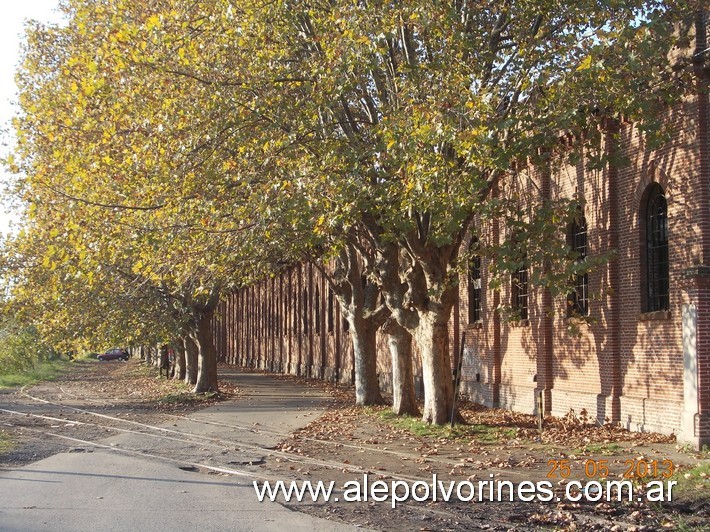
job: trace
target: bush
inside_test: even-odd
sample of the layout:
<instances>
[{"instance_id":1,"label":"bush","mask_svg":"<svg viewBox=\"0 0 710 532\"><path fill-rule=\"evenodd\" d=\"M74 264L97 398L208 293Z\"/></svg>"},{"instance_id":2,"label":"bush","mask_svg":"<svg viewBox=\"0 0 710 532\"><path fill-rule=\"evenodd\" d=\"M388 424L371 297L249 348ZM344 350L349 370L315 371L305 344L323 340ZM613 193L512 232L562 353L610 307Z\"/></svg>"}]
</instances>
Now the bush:
<instances>
[{"instance_id":1,"label":"bush","mask_svg":"<svg viewBox=\"0 0 710 532\"><path fill-rule=\"evenodd\" d=\"M42 341L36 329L30 326L23 326L10 320L0 324L0 374L24 372L32 370L37 363L48 361L57 358L57 353L49 346Z\"/></svg>"}]
</instances>

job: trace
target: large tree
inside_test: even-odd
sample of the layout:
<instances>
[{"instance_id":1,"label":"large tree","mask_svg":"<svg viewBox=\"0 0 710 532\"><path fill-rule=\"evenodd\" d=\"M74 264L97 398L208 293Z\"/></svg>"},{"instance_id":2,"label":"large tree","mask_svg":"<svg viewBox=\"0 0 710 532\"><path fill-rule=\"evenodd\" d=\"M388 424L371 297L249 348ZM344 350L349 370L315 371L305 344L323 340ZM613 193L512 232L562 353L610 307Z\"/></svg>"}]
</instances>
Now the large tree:
<instances>
[{"instance_id":1,"label":"large tree","mask_svg":"<svg viewBox=\"0 0 710 532\"><path fill-rule=\"evenodd\" d=\"M453 400L447 326L457 289L460 248L468 231L479 233L489 220L502 218L517 231L479 251L496 257L494 270L502 275L527 263L539 265L532 278L552 290L565 290L573 262L550 222L574 211L574 199L525 198L534 209L522 217L513 192L505 201L493 193L506 180L534 182L535 174L553 171L556 161L577 157L599 164L597 131L609 117L619 112L650 132L657 124L649 111L673 99L667 58L673 18L683 11L682 3L634 0L584 1L422 2L352 2L296 0L265 5L259 2L163 0L153 2L72 0L68 27L32 32L23 81L23 111L20 122L21 155L31 190L106 209L121 235L101 249L123 253L124 245L132 250L133 270L154 281L188 290L187 297L207 303L214 293L245 282L262 269L246 258L273 257L273 250L288 249L293 231L356 234L379 259L368 273L379 282L394 320L413 335L422 358L425 393L424 421L443 424L449 417ZM292 213L280 226L271 214L274 206ZM561 132L575 141L561 150ZM295 222L307 204L307 219ZM236 281L230 276L237 268L243 276Z\"/></svg>"},{"instance_id":2,"label":"large tree","mask_svg":"<svg viewBox=\"0 0 710 532\"><path fill-rule=\"evenodd\" d=\"M424 421L443 424L451 414L453 397L447 323L456 297L460 248L467 232L477 233L492 219L503 219L510 228L503 243L480 238L480 253L496 254L495 272L502 276L525 265L534 268L533 280L556 292L567 289L573 264L552 223L574 212L575 197L554 201L540 196L520 197L521 191L534 189L536 175L552 172L559 161L584 158L593 164L602 163L598 131L609 118L622 114L650 132L658 125L656 109L672 102L674 87L667 57L671 42L676 3L635 1L508 1L496 3L448 2L326 2L293 0L265 7L258 3L241 3L219 46L229 57L245 55L251 59L249 69L230 70L230 62L215 62L213 71L203 70L200 78L254 89L241 100L256 116L268 117L259 133L265 158L278 161L323 210L322 222L336 228L364 230L362 237L389 258L381 262L384 295L396 320L413 334L422 358L425 394ZM520 188L505 198L493 194L498 185L511 180ZM573 140L563 148L559 138L564 135ZM529 211L520 211L520 203L528 203Z\"/></svg>"},{"instance_id":3,"label":"large tree","mask_svg":"<svg viewBox=\"0 0 710 532\"><path fill-rule=\"evenodd\" d=\"M259 253L252 247L260 227L255 221L254 207L274 195L259 189L234 161L237 144L225 148L224 138L246 126L231 124L215 106L211 92L201 83L188 81L155 64L163 57L183 57L182 48L176 49L184 35L167 38L161 29L161 18L173 16L168 3L68 2L68 24L60 27L30 27L24 62L19 74L21 112L15 122L19 141L16 166L25 173L18 185L31 218L19 240L51 242L40 265L54 281L49 285L35 276L26 290L62 293L71 290L72 276L89 286L100 281L94 273L102 267L107 276L125 276L134 293L154 291L171 310L168 321L177 316L180 330L188 330L198 350L199 369L194 391L217 391L216 359L211 325L220 296L248 280L260 266ZM60 279L50 273L57 269L70 272ZM109 321L113 316L100 314L93 319ZM75 298L74 313L83 310ZM127 297L120 290L114 298Z\"/></svg>"}]
</instances>

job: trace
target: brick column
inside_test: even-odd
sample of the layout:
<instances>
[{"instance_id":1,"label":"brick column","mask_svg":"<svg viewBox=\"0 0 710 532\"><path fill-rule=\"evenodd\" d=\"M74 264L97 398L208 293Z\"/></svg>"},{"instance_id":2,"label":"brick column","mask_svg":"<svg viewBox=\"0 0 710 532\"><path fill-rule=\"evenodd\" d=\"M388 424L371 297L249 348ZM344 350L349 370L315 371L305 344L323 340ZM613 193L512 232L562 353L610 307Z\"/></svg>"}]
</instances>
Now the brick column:
<instances>
[{"instance_id":1,"label":"brick column","mask_svg":"<svg viewBox=\"0 0 710 532\"><path fill-rule=\"evenodd\" d=\"M686 270L683 281L686 298L683 308L684 405L681 421L681 432L679 439L691 443L698 448L710 443L710 119L708 59L707 13L703 10L698 10L695 17L696 41L692 59L697 86L698 110L698 140L699 166L695 185L697 210L695 217L701 229L700 233L702 254L702 263Z\"/></svg>"},{"instance_id":2,"label":"brick column","mask_svg":"<svg viewBox=\"0 0 710 532\"><path fill-rule=\"evenodd\" d=\"M296 280L295 319L296 329L294 332L297 336L297 350L295 375L302 375L303 353L304 348L303 341L303 314L305 306L305 303L303 299L303 266L299 263L296 270Z\"/></svg>"},{"instance_id":3,"label":"brick column","mask_svg":"<svg viewBox=\"0 0 710 532\"><path fill-rule=\"evenodd\" d=\"M220 333L220 350L218 354L218 360L223 363L228 362L227 340L228 336L228 300L223 300L219 305L220 313L219 311Z\"/></svg>"},{"instance_id":4,"label":"brick column","mask_svg":"<svg viewBox=\"0 0 710 532\"><path fill-rule=\"evenodd\" d=\"M540 302L542 314L534 318L541 320L540 327L540 336L537 340L538 346L536 359L537 385L535 391L536 395L542 393L543 397L543 415L550 415L552 410L552 390L554 385L553 364L553 318L552 314L553 306L553 300L550 289L540 286L541 294ZM543 202L550 203L552 196L551 173L549 165L541 172L541 193ZM550 268L545 264L544 269Z\"/></svg>"},{"instance_id":5,"label":"brick column","mask_svg":"<svg viewBox=\"0 0 710 532\"><path fill-rule=\"evenodd\" d=\"M598 402L603 402L607 416L613 424L621 420L621 401L622 389L621 366L621 304L620 261L618 257L613 257L608 266L610 284L614 292L606 295L610 317L608 321L609 325L607 333L609 337L609 347L602 356L604 363L608 365L607 382L602 382L602 395L598 398ZM622 200L619 196L619 175L618 168L614 163L610 163L607 170L610 210L609 214L610 236L610 249L617 251L620 249L620 240L622 204ZM619 131L619 122L609 120L606 125L605 148L613 161L618 141L616 137ZM604 398L605 393L610 395Z\"/></svg>"},{"instance_id":6,"label":"brick column","mask_svg":"<svg viewBox=\"0 0 710 532\"><path fill-rule=\"evenodd\" d=\"M313 372L315 361L315 320L314 303L316 299L315 294L315 289L312 264L308 263L306 267L307 276L305 280L307 287L307 299L305 303L305 309L308 325L306 342L307 342L304 371L306 377L313 378Z\"/></svg>"},{"instance_id":7,"label":"brick column","mask_svg":"<svg viewBox=\"0 0 710 532\"><path fill-rule=\"evenodd\" d=\"M684 405L681 417L681 432L678 440L690 443L697 448L710 443L710 267L700 266L686 270L683 285L687 298L682 310L683 342L683 375Z\"/></svg>"},{"instance_id":8,"label":"brick column","mask_svg":"<svg viewBox=\"0 0 710 532\"><path fill-rule=\"evenodd\" d=\"M502 373L502 353L501 334L502 322L500 312L497 310L501 303L500 290L495 290L493 294L493 356L491 372L492 377L491 382L491 399L493 407L500 407L500 392ZM492 233L491 238L496 245L500 244L500 222L496 217L492 222ZM499 193L498 186L494 185L492 192L492 197L497 198Z\"/></svg>"},{"instance_id":9,"label":"brick column","mask_svg":"<svg viewBox=\"0 0 710 532\"><path fill-rule=\"evenodd\" d=\"M322 273L317 270L317 281L320 286L320 299L317 303L320 307L319 317L320 319L320 349L321 353L320 360L320 365L319 378L325 381L327 373L328 357L327 358L328 346L327 342L328 334L327 326L328 310L328 286Z\"/></svg>"}]
</instances>

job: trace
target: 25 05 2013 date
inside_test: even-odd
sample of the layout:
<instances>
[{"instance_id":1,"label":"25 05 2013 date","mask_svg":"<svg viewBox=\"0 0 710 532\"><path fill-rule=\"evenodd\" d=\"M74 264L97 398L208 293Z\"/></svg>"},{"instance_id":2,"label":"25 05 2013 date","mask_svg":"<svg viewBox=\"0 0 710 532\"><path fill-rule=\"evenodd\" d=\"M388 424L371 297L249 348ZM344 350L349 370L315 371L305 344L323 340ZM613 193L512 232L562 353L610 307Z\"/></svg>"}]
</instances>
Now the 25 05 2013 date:
<instances>
[{"instance_id":1,"label":"25 05 2013 date","mask_svg":"<svg viewBox=\"0 0 710 532\"><path fill-rule=\"evenodd\" d=\"M657 478L669 479L675 471L675 467L671 459L660 460L630 459L624 461L622 477L626 479ZM565 479L573 475L573 469L579 466L568 459L552 459L547 461L548 469L547 478L556 479ZM583 473L586 478L602 478L619 473L610 471L609 460L592 460L584 461L583 470L576 474Z\"/></svg>"}]
</instances>

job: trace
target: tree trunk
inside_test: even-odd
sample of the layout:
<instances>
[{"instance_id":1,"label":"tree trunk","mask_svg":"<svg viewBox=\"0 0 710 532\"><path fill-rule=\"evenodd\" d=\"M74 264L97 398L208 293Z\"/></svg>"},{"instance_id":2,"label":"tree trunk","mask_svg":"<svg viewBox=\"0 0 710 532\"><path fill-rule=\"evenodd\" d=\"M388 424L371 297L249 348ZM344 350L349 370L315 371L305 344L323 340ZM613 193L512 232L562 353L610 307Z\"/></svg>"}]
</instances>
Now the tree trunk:
<instances>
[{"instance_id":1,"label":"tree trunk","mask_svg":"<svg viewBox=\"0 0 710 532\"><path fill-rule=\"evenodd\" d=\"M461 421L461 416L455 408L453 379L449 346L448 322L457 296L458 286L454 279L455 269L449 268L456 257L459 242L439 247L435 244L422 243L421 235L414 232L407 237L409 254L400 257L408 260L399 263L400 275L406 278L407 293L397 297L392 309L393 316L413 334L421 355L424 390L424 408L422 414L422 422L440 425L452 421ZM409 309L416 309L417 319L412 320L406 304L407 300Z\"/></svg>"},{"instance_id":2,"label":"tree trunk","mask_svg":"<svg viewBox=\"0 0 710 532\"><path fill-rule=\"evenodd\" d=\"M198 350L198 368L197 381L194 389L194 393L218 392L217 369L217 360L212 331L212 319L215 311L211 309L204 309L197 321L197 329L195 338Z\"/></svg>"},{"instance_id":3,"label":"tree trunk","mask_svg":"<svg viewBox=\"0 0 710 532\"><path fill-rule=\"evenodd\" d=\"M186 356L184 346L184 342L178 341L173 344L174 345L175 361L174 373L173 378L176 380L185 380L186 374Z\"/></svg>"},{"instance_id":4,"label":"tree trunk","mask_svg":"<svg viewBox=\"0 0 710 532\"><path fill-rule=\"evenodd\" d=\"M141 349L144 354L144 359L147 365L152 365L152 348L148 346Z\"/></svg>"},{"instance_id":5,"label":"tree trunk","mask_svg":"<svg viewBox=\"0 0 710 532\"><path fill-rule=\"evenodd\" d=\"M415 333L415 338L421 354L424 391L424 408L422 418L423 422L440 425L450 422L452 414L453 402L453 391L452 372L448 342L448 318L449 312L440 312L433 311L420 314L420 321ZM454 421L461 420L458 412L454 411Z\"/></svg>"},{"instance_id":6,"label":"tree trunk","mask_svg":"<svg viewBox=\"0 0 710 532\"><path fill-rule=\"evenodd\" d=\"M186 335L183 339L185 354L186 368L185 381L187 384L194 385L197 383L198 366L198 351L197 346L191 336Z\"/></svg>"},{"instance_id":7,"label":"tree trunk","mask_svg":"<svg viewBox=\"0 0 710 532\"><path fill-rule=\"evenodd\" d=\"M419 416L415 393L412 357L412 334L393 319L389 319L383 329L387 336L388 344L392 360L392 383L393 403L392 410L397 415L406 415Z\"/></svg>"},{"instance_id":8,"label":"tree trunk","mask_svg":"<svg viewBox=\"0 0 710 532\"><path fill-rule=\"evenodd\" d=\"M335 267L331 275L331 287L337 298L344 316L348 320L350 333L353 344L356 393L356 405L384 404L377 375L377 331L384 323L388 313L385 305L379 303L380 297L379 286L368 282L356 249L352 244L344 247L335 262Z\"/></svg>"},{"instance_id":9,"label":"tree trunk","mask_svg":"<svg viewBox=\"0 0 710 532\"><path fill-rule=\"evenodd\" d=\"M377 328L371 320L348 313L349 317L350 331L353 344L354 354L356 398L356 404L361 406L379 404L384 403L380 390L377 374L377 349L376 336Z\"/></svg>"}]
</instances>

